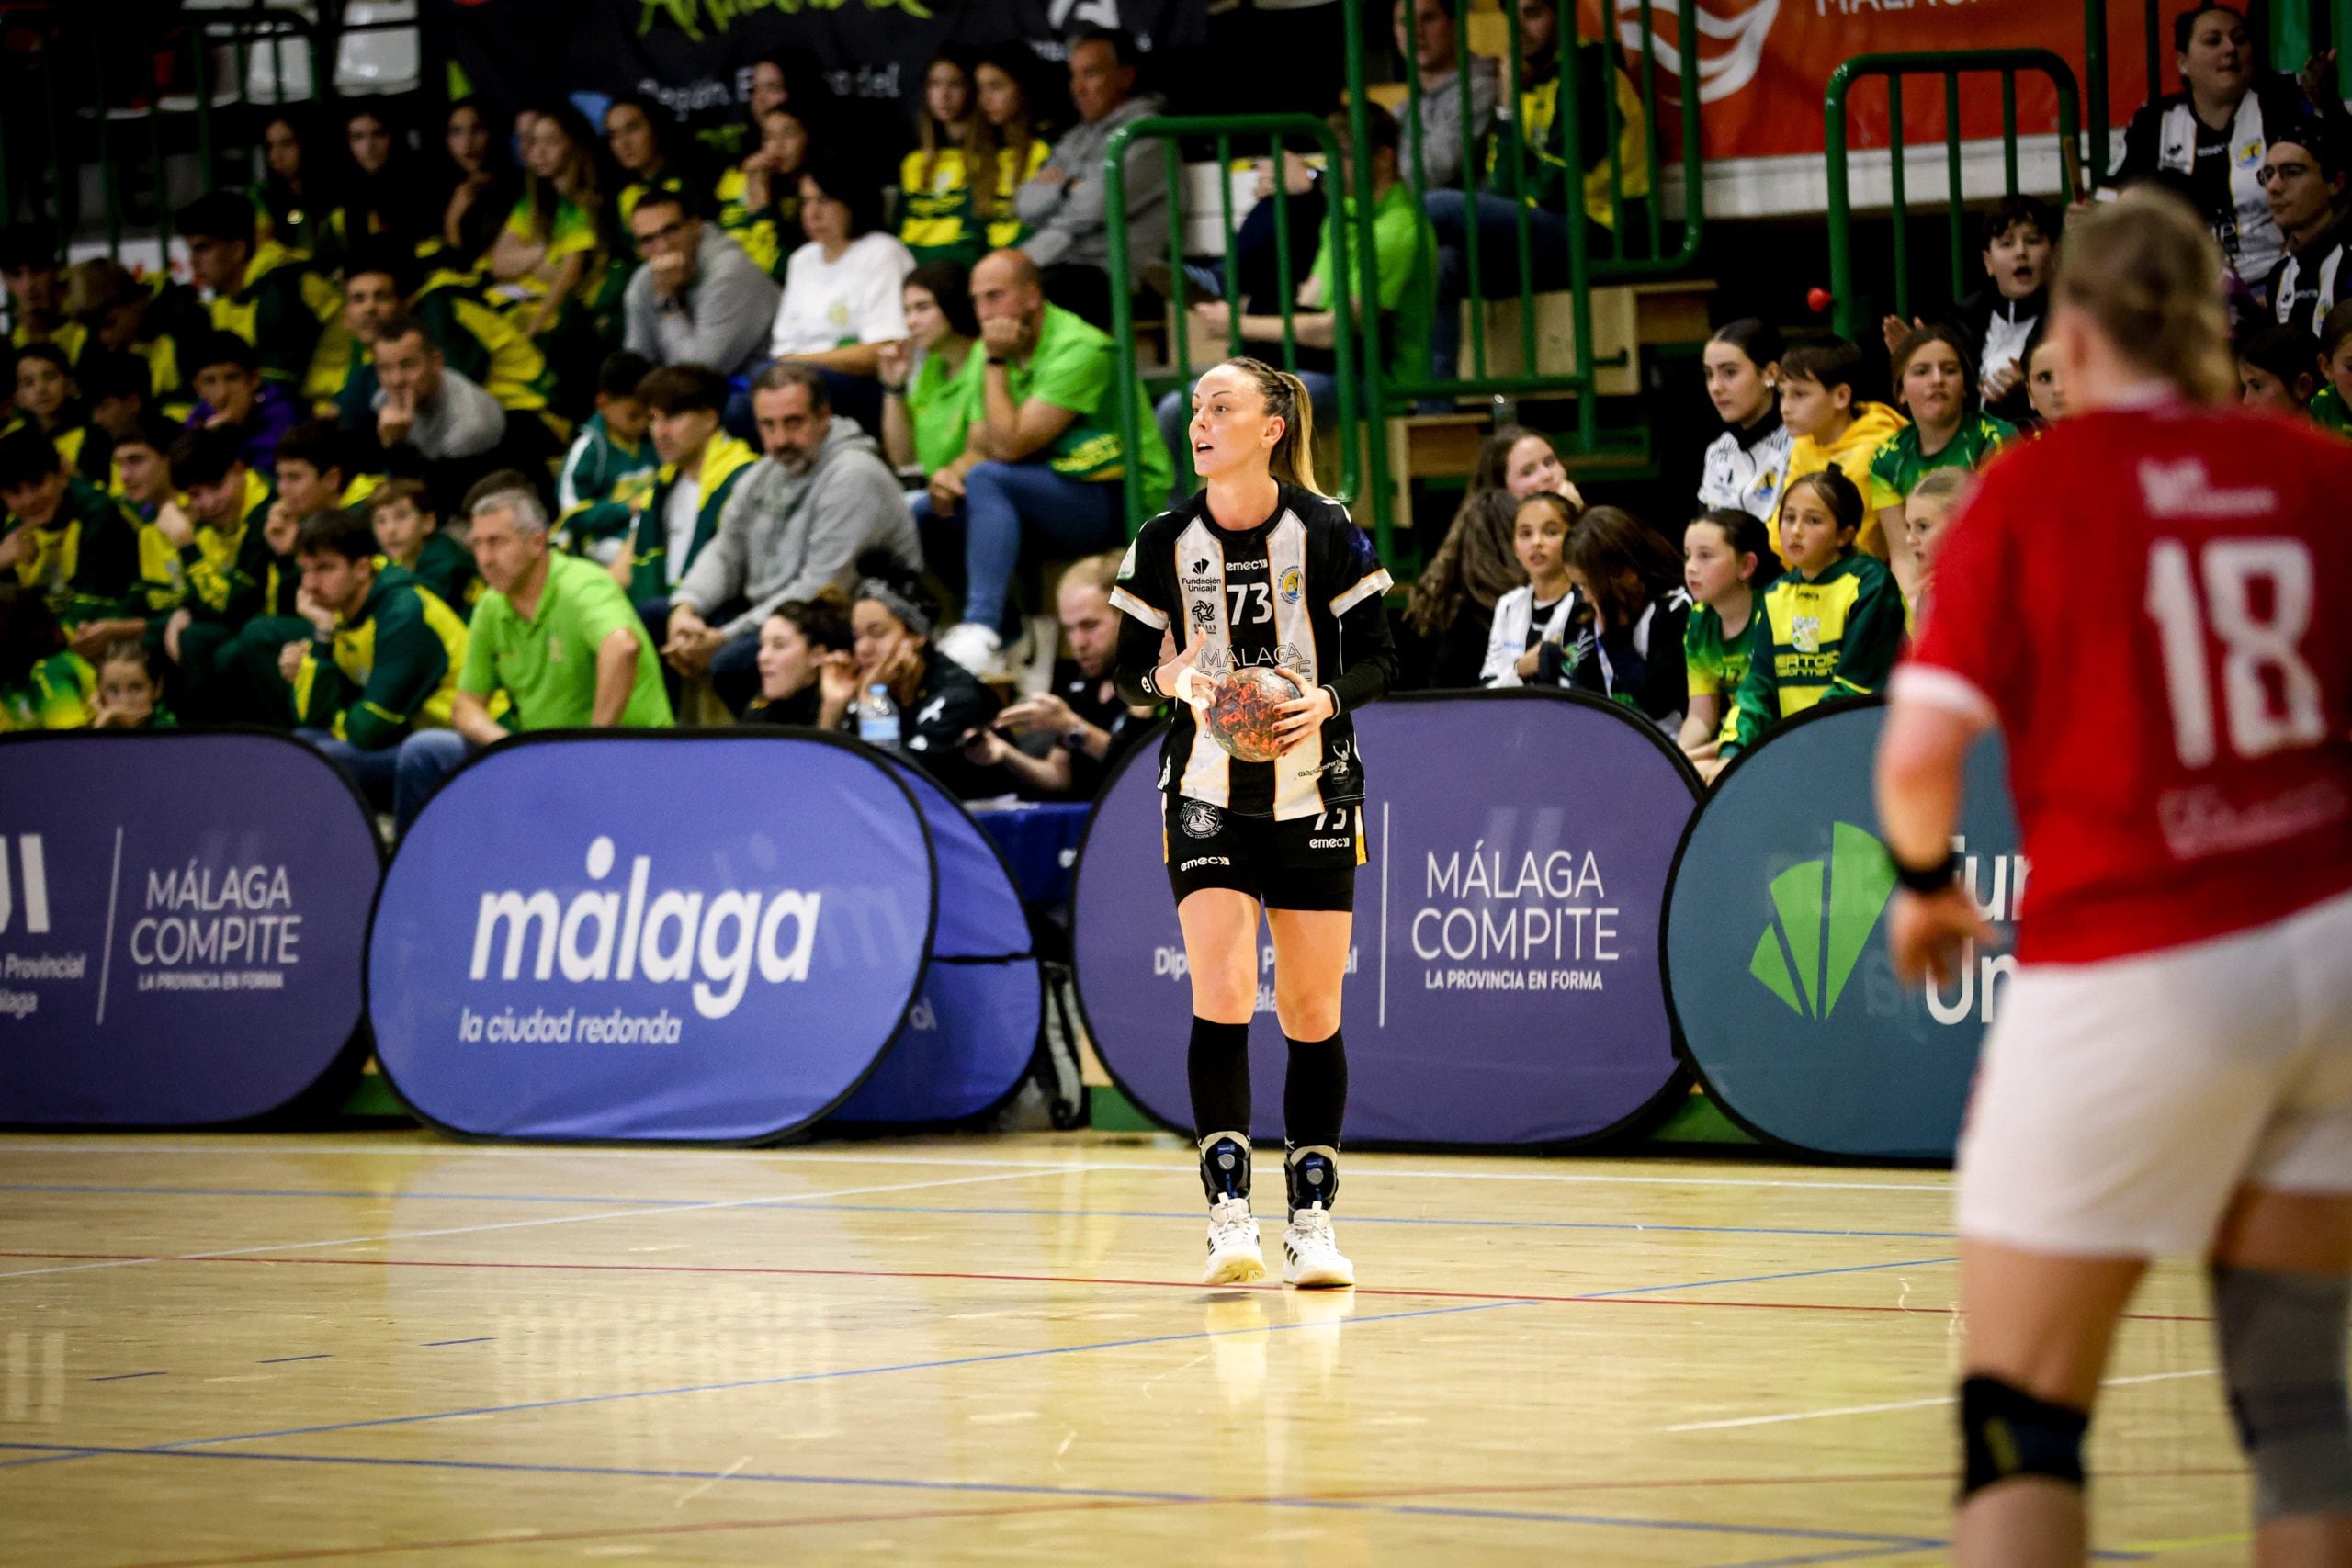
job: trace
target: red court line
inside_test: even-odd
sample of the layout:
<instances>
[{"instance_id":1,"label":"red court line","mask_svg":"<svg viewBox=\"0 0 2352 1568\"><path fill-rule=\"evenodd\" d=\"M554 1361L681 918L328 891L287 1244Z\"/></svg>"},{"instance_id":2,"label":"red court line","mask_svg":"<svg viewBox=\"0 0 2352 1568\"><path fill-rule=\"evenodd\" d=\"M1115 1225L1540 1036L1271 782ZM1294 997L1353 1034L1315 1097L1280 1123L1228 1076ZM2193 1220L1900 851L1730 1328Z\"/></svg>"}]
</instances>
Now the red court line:
<instances>
[{"instance_id":1,"label":"red court line","mask_svg":"<svg viewBox=\"0 0 2352 1568\"><path fill-rule=\"evenodd\" d=\"M1346 1490L1188 1499L1082 1499L999 1507L944 1508L794 1517L710 1521L679 1524L379 1544L138 1563L130 1568L247 1568L260 1564L345 1559L396 1553L664 1537L729 1531L821 1527L871 1523L889 1524L1164 1507L1248 1506L1400 1501L1438 1497L1753 1487L1949 1483L1951 1471L1828 1475L1733 1476ZM2104 1480L2212 1478L2245 1474L2243 1467L2100 1472Z\"/></svg>"},{"instance_id":2,"label":"red court line","mask_svg":"<svg viewBox=\"0 0 2352 1568\"><path fill-rule=\"evenodd\" d=\"M35 1260L224 1263L232 1264L561 1271L958 1280L1168 1289L1196 1292L1208 1289L1193 1281L1104 1277L1077 1277L1001 1272L818 1269L788 1267L538 1261L156 1255L0 1250L0 1257ZM1357 1297L1427 1298L1476 1302L1530 1302L1584 1304L1640 1304L1950 1316L1956 1309L1842 1303L1698 1300L1655 1295L1492 1292L1394 1287L1356 1287ZM2209 1315L2126 1314L2125 1321L2209 1323ZM1216 1287L1220 1291L1251 1291L1280 1296L1286 1287L1272 1284Z\"/></svg>"}]
</instances>

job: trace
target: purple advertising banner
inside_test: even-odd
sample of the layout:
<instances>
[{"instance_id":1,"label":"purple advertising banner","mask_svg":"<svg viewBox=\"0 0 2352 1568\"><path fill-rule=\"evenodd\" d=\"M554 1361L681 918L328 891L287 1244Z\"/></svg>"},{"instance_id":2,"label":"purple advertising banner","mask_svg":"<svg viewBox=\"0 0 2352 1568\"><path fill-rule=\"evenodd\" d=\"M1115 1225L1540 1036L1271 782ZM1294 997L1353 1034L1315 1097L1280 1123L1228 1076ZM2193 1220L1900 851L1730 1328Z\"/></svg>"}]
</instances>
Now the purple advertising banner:
<instances>
[{"instance_id":1,"label":"purple advertising banner","mask_svg":"<svg viewBox=\"0 0 2352 1568\"><path fill-rule=\"evenodd\" d=\"M254 732L20 735L0 739L0 1122L41 1125L192 1125L246 1120L284 1107L345 1062L361 1016L365 930L380 865L371 823L356 794L327 761L293 739Z\"/></svg>"},{"instance_id":2,"label":"purple advertising banner","mask_svg":"<svg viewBox=\"0 0 2352 1568\"><path fill-rule=\"evenodd\" d=\"M811 730L723 729L526 736L479 754L449 780L412 827L384 880L370 936L367 994L381 1067L407 1103L435 1125L466 1134L511 1138L752 1142L790 1134L842 1103L871 1071L916 1004L935 930L940 884L933 840L913 796L881 756Z\"/></svg>"},{"instance_id":3,"label":"purple advertising banner","mask_svg":"<svg viewBox=\"0 0 2352 1568\"><path fill-rule=\"evenodd\" d=\"M1366 708L1355 720L1368 774L1368 863L1359 871L1343 1022L1350 1066L1349 1142L1464 1145L1555 1145L1600 1135L1639 1115L1679 1080L1657 955L1661 916L1674 850L1696 800L1697 781L1662 734L1626 709L1567 694L1511 692L1403 696ZM1107 1067L1143 1110L1171 1127L1190 1129L1186 1058L1192 1009L1183 943L1164 868L1156 746L1137 746L1102 795L1078 868L1074 925L1077 979L1091 1033ZM1255 1137L1278 1138L1285 1045L1273 1011L1272 946L1261 932L1261 979L1251 1040Z\"/></svg>"}]
</instances>

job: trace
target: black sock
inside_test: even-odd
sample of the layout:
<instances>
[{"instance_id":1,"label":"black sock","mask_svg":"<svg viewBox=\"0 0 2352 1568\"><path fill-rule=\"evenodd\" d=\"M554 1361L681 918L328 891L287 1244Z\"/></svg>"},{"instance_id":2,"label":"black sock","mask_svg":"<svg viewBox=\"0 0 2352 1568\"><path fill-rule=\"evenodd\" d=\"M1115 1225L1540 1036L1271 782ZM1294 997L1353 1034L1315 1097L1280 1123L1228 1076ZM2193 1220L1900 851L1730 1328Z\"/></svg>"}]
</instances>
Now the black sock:
<instances>
[{"instance_id":1,"label":"black sock","mask_svg":"<svg viewBox=\"0 0 2352 1568\"><path fill-rule=\"evenodd\" d=\"M1196 1140L1228 1132L1248 1134L1252 1111L1250 1076L1248 1024L1215 1022L1196 1017L1193 1019L1188 1055L1188 1069Z\"/></svg>"},{"instance_id":2,"label":"black sock","mask_svg":"<svg viewBox=\"0 0 2352 1568\"><path fill-rule=\"evenodd\" d=\"M1251 1110L1247 1024L1218 1023L1196 1017L1193 1020L1188 1063L1196 1137L1201 1148L1201 1174L1206 1197L1213 1202L1221 1197L1249 1198L1250 1188L1249 1132Z\"/></svg>"},{"instance_id":3,"label":"black sock","mask_svg":"<svg viewBox=\"0 0 2352 1568\"><path fill-rule=\"evenodd\" d=\"M1317 1042L1287 1041L1288 1055L1284 1094L1284 1131L1286 1143L1295 1149L1320 1145L1335 1148L1340 1145L1347 1092L1347 1068L1341 1034L1335 1031L1328 1039Z\"/></svg>"}]
</instances>

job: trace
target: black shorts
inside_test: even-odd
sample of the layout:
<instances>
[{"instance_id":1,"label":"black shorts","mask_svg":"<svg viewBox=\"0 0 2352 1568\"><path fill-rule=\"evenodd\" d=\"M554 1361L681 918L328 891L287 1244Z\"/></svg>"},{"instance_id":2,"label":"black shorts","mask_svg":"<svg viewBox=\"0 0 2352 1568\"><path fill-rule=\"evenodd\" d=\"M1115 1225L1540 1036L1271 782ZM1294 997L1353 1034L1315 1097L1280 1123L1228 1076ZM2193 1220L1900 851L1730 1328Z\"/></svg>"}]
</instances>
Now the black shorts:
<instances>
[{"instance_id":1,"label":"black shorts","mask_svg":"<svg viewBox=\"0 0 2352 1568\"><path fill-rule=\"evenodd\" d=\"M1355 873L1368 854L1360 804L1350 803L1317 815L1280 821L1271 818L1236 816L1223 808L1170 794L1165 807L1163 852L1177 903L1201 888L1225 888L1245 893L1268 908L1309 911L1352 911Z\"/></svg>"}]
</instances>

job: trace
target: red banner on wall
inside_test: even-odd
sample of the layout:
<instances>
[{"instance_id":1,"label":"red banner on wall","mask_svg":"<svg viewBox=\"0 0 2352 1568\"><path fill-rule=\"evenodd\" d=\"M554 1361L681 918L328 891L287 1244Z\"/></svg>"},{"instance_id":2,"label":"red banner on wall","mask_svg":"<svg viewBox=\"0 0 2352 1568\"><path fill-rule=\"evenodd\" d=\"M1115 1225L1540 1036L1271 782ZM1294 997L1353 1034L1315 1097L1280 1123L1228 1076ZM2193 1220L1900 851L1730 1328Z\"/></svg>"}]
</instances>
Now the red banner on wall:
<instances>
[{"instance_id":1,"label":"red banner on wall","mask_svg":"<svg viewBox=\"0 0 2352 1568\"><path fill-rule=\"evenodd\" d=\"M2082 88L2086 50L2082 14L2072 6L2036 0L1697 0L1699 73L1705 154L1710 160L1818 154L1824 148L1824 93L1831 71L1856 54L2039 47L2064 58ZM1639 51L1642 10L1647 5L1657 42L1660 118L1670 131L1679 118L1680 40L1675 0L1611 0L1622 46ZM2140 7L2127 5L2111 19L2108 65L2109 119L2119 126L2146 99L2146 52ZM1969 140L1997 138L2002 129L1998 74L1980 73L1962 77L1962 135ZM1945 101L1942 81L1932 76L1905 84L1905 143L1940 141L1944 134ZM1850 146L1883 148L1887 143L1887 97L1883 81L1857 86L1849 97ZM2057 95L2045 77L2029 73L2018 77L2018 124L2021 134L2050 134L2057 126ZM1602 0L1580 0L1583 28L1589 37L1602 33ZM2165 60L2166 88L2177 85Z\"/></svg>"}]
</instances>

